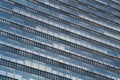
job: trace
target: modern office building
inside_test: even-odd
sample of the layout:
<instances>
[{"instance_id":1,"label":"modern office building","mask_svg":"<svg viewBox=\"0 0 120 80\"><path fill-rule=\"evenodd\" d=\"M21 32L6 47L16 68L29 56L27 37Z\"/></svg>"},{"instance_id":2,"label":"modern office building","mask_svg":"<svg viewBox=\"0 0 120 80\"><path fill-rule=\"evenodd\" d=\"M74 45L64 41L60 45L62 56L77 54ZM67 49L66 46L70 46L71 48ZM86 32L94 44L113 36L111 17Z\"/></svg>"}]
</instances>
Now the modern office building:
<instances>
[{"instance_id":1,"label":"modern office building","mask_svg":"<svg viewBox=\"0 0 120 80\"><path fill-rule=\"evenodd\" d=\"M120 0L0 0L0 80L120 80Z\"/></svg>"}]
</instances>

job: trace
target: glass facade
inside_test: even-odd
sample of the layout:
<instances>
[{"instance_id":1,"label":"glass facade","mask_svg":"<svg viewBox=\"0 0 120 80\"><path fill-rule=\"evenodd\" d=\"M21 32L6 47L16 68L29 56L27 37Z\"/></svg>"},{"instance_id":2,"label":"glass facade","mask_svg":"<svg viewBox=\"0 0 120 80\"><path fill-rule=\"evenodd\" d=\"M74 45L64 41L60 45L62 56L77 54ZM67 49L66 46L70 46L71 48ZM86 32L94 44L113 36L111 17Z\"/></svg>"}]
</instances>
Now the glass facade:
<instances>
[{"instance_id":1,"label":"glass facade","mask_svg":"<svg viewBox=\"0 0 120 80\"><path fill-rule=\"evenodd\" d=\"M120 80L120 0L0 0L0 80Z\"/></svg>"}]
</instances>

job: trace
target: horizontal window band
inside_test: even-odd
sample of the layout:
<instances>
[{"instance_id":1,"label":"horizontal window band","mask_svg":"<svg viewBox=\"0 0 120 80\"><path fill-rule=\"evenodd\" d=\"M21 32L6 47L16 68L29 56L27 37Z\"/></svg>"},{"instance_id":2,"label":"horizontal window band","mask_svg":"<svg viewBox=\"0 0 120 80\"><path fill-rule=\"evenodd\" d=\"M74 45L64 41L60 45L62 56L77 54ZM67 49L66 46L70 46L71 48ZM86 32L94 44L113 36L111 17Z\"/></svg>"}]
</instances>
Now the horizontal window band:
<instances>
[{"instance_id":1,"label":"horizontal window band","mask_svg":"<svg viewBox=\"0 0 120 80\"><path fill-rule=\"evenodd\" d=\"M78 47L81 46L77 44L69 41L64 40L60 38L47 34L44 33L36 30L29 27L24 26L20 24L13 22L11 22L11 21L0 18L0 20L6 21L4 23L0 21L1 23L6 24L10 26L18 29L23 30L27 32L31 33L35 35L37 35L44 38L54 41L59 42L66 45L70 46L77 49L81 49ZM58 31L68 35L73 36L76 38L78 38L89 42L100 46L104 46L103 47L111 49L111 50L120 51L120 49L106 44L102 43L92 39L84 37L85 36L78 35L70 32L63 29L62 30L60 29L55 30ZM43 24L42 26L44 26ZM94 51L96 51L95 49Z\"/></svg>"},{"instance_id":2,"label":"horizontal window band","mask_svg":"<svg viewBox=\"0 0 120 80\"><path fill-rule=\"evenodd\" d=\"M17 80L19 79L12 78L5 75L0 75L0 80Z\"/></svg>"},{"instance_id":3,"label":"horizontal window band","mask_svg":"<svg viewBox=\"0 0 120 80\"><path fill-rule=\"evenodd\" d=\"M116 16L117 19L119 16L109 13L100 9L96 8L97 9L101 12L109 14L113 16ZM87 7L91 5L86 4L82 2L79 2L81 4L86 6ZM8 0L6 0L8 2L14 4L14 1ZM117 4L120 4L114 1L110 1L113 2ZM51 1L55 1L59 2L59 0L53 0ZM37 3L37 1L33 1L31 2ZM74 1L75 3L77 1L78 2L78 0ZM76 9L78 8L76 7L75 7ZM30 1L32 0L27 0ZM70 4L65 4L68 5ZM3 1L5 0L3 0L1 0ZM71 4L70 6L72 6ZM95 8L94 6L93 8ZM64 4L64 3L63 2L63 4ZM92 7L93 6L91 6L91 7Z\"/></svg>"},{"instance_id":4,"label":"horizontal window band","mask_svg":"<svg viewBox=\"0 0 120 80\"><path fill-rule=\"evenodd\" d=\"M103 44L104 45L104 47L112 49L117 50L119 49L120 51L120 49L112 46L110 46L107 44L100 42L99 44L99 42L92 39L86 38L88 37L80 36L81 37L83 38L81 39L92 40L93 40L94 43L101 45ZM80 35L76 34L73 34L69 32L68 34L74 36L78 37ZM61 33L66 32L67 34L66 30L62 29L60 30L60 28L58 28L57 31L59 29L59 31L61 31L63 32ZM93 31L92 34L94 33ZM100 34L99 36L101 36ZM27 7L27 6L26 5L26 7ZM38 21L38 23L39 23L39 22ZM50 25L49 24L49 26L50 26ZM88 30L87 29L87 31L88 31ZM90 31L89 30L89 32L90 32ZM95 33L96 33L96 32L95 31ZM120 43L120 40L119 41ZM102 43L102 44L101 44L101 43Z\"/></svg>"},{"instance_id":5,"label":"horizontal window band","mask_svg":"<svg viewBox=\"0 0 120 80\"><path fill-rule=\"evenodd\" d=\"M104 14L110 15L111 17L114 16L117 18L120 18L120 16L113 14L109 13L111 12L107 12L104 10L102 10L98 8L92 6L79 1L80 0L74 0L76 1L80 4L81 4L92 7L93 8L94 8L99 11L103 13Z\"/></svg>"},{"instance_id":6,"label":"horizontal window band","mask_svg":"<svg viewBox=\"0 0 120 80\"><path fill-rule=\"evenodd\" d=\"M120 3L115 2L117 1L112 0L108 0L110 3L118 6L120 5ZM117 8L110 5L107 6L110 6L120 11L120 8Z\"/></svg>"},{"instance_id":7,"label":"horizontal window band","mask_svg":"<svg viewBox=\"0 0 120 80\"><path fill-rule=\"evenodd\" d=\"M57 61L50 59L47 58L39 55L37 55L33 53L28 52L15 48L8 46L9 45L0 44L0 49L4 51L11 52L9 53L15 54L26 57L32 59L43 62L49 64L62 68L68 70L69 70L77 73L83 74L82 73L78 72L82 70L82 69L72 66L68 64L67 64ZM99 65L104 66L101 68L107 69L108 69L108 68L114 72L117 71L117 73L120 73L120 69L114 69L116 68L113 69L109 67L106 67L101 64L97 65L98 67ZM84 62L85 61L89 61L84 59L86 58L83 59L81 58L82 61ZM86 75L87 74L89 76L89 74L86 73L86 74L84 74L82 75ZM91 72L89 73L95 73L93 72L89 71ZM90 59L89 63L91 61ZM98 64L96 63L95 63L93 64ZM84 69L83 72L85 71ZM91 63L93 63L92 61Z\"/></svg>"},{"instance_id":8,"label":"horizontal window band","mask_svg":"<svg viewBox=\"0 0 120 80\"><path fill-rule=\"evenodd\" d=\"M40 15L43 14L42 16L47 15L47 18L48 16L54 17L57 21L62 21L62 23L65 23L66 24L67 23L67 25L74 25L75 27L78 26L78 27L82 27L82 26L79 25L74 23L70 23L71 22L65 21L66 20L61 19L54 16L52 16L43 12L39 11L38 10L36 11L35 9L29 7L19 3L14 2L16 3L16 6L18 6L27 10L31 10L34 11L35 13L40 14ZM83 18L81 18L82 20L86 22L87 21L87 23L91 24L91 22L89 20L83 20ZM106 30L109 30L113 32L113 29L110 28L108 29L106 28ZM115 33L120 33L120 32L117 31L114 31ZM70 15L67 15L67 16L70 16ZM84 28L87 29L87 28L83 27ZM105 35L101 33L100 34ZM95 24L93 23L93 25ZM93 31L96 32L96 31ZM52 18L52 19L54 19ZM49 17L50 18L50 17ZM77 18L77 17L76 18ZM90 22L90 23L89 22ZM98 33L98 32L97 32ZM116 38L115 39L116 39Z\"/></svg>"},{"instance_id":9,"label":"horizontal window band","mask_svg":"<svg viewBox=\"0 0 120 80\"><path fill-rule=\"evenodd\" d=\"M76 25L72 24L72 26L74 26L82 30L89 32L89 33L96 35L96 36L101 36L101 37L104 37L111 40L111 39L117 42L120 42L120 40L117 39L109 36L107 35L105 35L101 33L99 33L95 31L93 31L89 29ZM42 22L38 20L32 18L12 11L11 11L11 15L13 13L13 14L16 14L13 16L19 17L30 21L39 24ZM41 13L40 15L45 16L45 17L49 17L49 18L54 19L54 18L52 18L53 16L48 15L48 14L38 11ZM61 21L62 23L67 24L71 26L71 23L64 20L62 21L62 20L59 20L59 18L56 18L57 21ZM1 8L9 11L8 13L10 12L10 10L4 8ZM53 26L48 24L46 25ZM36 11L35 12L36 13ZM33 21L33 20L35 20ZM22 6L23 7L23 6ZM27 7L27 6L26 7ZM33 10L32 10L33 11ZM19 15L18 14L19 14ZM20 16L19 15L20 15ZM22 16L21 15L22 15ZM43 22L44 23L44 22ZM66 22L67 22L67 23ZM55 27L55 26L54 26Z\"/></svg>"},{"instance_id":10,"label":"horizontal window band","mask_svg":"<svg viewBox=\"0 0 120 80\"><path fill-rule=\"evenodd\" d=\"M56 75L51 73L40 70L33 68L23 65L13 62L3 59L0 59L0 65L1 65L13 68L19 70L23 71L37 75L41 76L54 80L73 80L71 79L70 79ZM90 76L95 77L96 77L96 79L110 80L115 80L104 76L100 76L99 74L94 74L94 75L89 73ZM87 71L86 71L87 73L89 72ZM83 73L82 71L81 73ZM56 77L56 78L55 79L55 77Z\"/></svg>"},{"instance_id":11,"label":"horizontal window band","mask_svg":"<svg viewBox=\"0 0 120 80\"><path fill-rule=\"evenodd\" d=\"M98 23L93 22L88 20L75 15L65 11L59 9L59 10L54 7L44 4L38 1L32 1L33 3L41 5L43 7L54 10L57 12L64 14L70 17L71 16L74 18L78 19L82 19L83 21L87 21L85 22L95 25L93 24L100 26L98 27L102 27L106 29L114 31L114 30L110 28L105 26ZM115 31L120 33L119 31L115 30ZM21 3L20 5L22 5ZM28 1L29 1L30 0L28 0ZM19 4L19 3L18 2L18 4ZM74 23L73 22L73 24L74 24ZM77 24L76 23L76 25L77 25Z\"/></svg>"},{"instance_id":12,"label":"horizontal window band","mask_svg":"<svg viewBox=\"0 0 120 80\"><path fill-rule=\"evenodd\" d=\"M60 1L52 0L50 0L57 3L57 1L59 5L60 3L63 7L64 6L70 9L71 8L75 10L79 12L83 12L88 15L91 16L92 15L97 17L103 20L108 21L114 24L119 25L120 25L119 23L105 17L98 15L94 13L89 12L89 11L78 8L74 6ZM84 6L88 8L89 8L89 7L83 4L79 4ZM70 7L70 8L69 8L69 7Z\"/></svg>"},{"instance_id":13,"label":"horizontal window band","mask_svg":"<svg viewBox=\"0 0 120 80\"><path fill-rule=\"evenodd\" d=\"M72 44L67 41L66 40L67 43L64 42L65 40L64 41L62 40L63 41L59 40L59 38L54 39L52 35L50 38L50 36L46 34L44 35L43 34L45 33L42 33L36 30L26 27L21 25L20 25L16 28L22 29L20 30L25 30L26 32L30 32L37 35L44 37L44 38L48 38L55 41L62 42L63 44L67 44L70 43L68 44L76 48L76 45L75 47L73 44ZM84 50L88 52L90 52L96 55L104 57L108 59L110 59L114 60L118 62L120 62L120 59L116 57L115 57L105 54L98 52L95 51L95 52L92 51L87 49L86 47L82 47L82 46L79 48L78 46L77 48L82 50ZM10 23L8 24L12 23L15 24L11 26L17 25L15 26L19 25L18 24L11 22L9 23L6 19L5 22L6 24ZM1 19L3 20L5 19ZM2 22L3 22L4 21L2 21ZM61 29L61 31L62 31L62 30ZM42 35L43 35L43 36L42 36Z\"/></svg>"},{"instance_id":14,"label":"horizontal window band","mask_svg":"<svg viewBox=\"0 0 120 80\"><path fill-rule=\"evenodd\" d=\"M112 20L108 18L101 16L98 15L90 12L86 10L81 9L66 3L59 1L53 0L50 2L55 2L62 5L62 6L68 7L66 8L72 9L79 12L89 15L91 17L96 17L100 19L102 21L103 20L107 22L109 22L116 25L120 25L120 23ZM84 6L88 8L90 7L86 6ZM71 14L73 14L72 12ZM64 4L65 5L63 5L63 4ZM82 5L83 5L83 4L82 3ZM75 14L74 13L74 15L75 15Z\"/></svg>"},{"instance_id":15,"label":"horizontal window band","mask_svg":"<svg viewBox=\"0 0 120 80\"><path fill-rule=\"evenodd\" d=\"M110 0L112 2L118 5L120 5L120 3L116 2L118 1Z\"/></svg>"},{"instance_id":16,"label":"horizontal window band","mask_svg":"<svg viewBox=\"0 0 120 80\"><path fill-rule=\"evenodd\" d=\"M111 10L112 9L113 10L120 12L120 10L115 8L108 5L106 5L96 1L97 0L90 0L90 2L95 2L93 3L98 4L105 7ZM110 8L111 8L111 9L110 9Z\"/></svg>"},{"instance_id":17,"label":"horizontal window band","mask_svg":"<svg viewBox=\"0 0 120 80\"><path fill-rule=\"evenodd\" d=\"M71 79L60 76L58 76L58 75L47 72L33 68L31 68L31 67L20 64L6 60L1 58L0 61L0 65L5 66L16 69L22 71L33 74L40 76L41 76L54 80L73 80Z\"/></svg>"},{"instance_id":18,"label":"horizontal window band","mask_svg":"<svg viewBox=\"0 0 120 80\"><path fill-rule=\"evenodd\" d=\"M79 60L86 63L96 66L103 68L108 70L113 71L117 73L120 73L119 70L119 69L113 67L100 63L97 62L83 57L81 56L76 55L69 52L69 53L65 51L54 48L41 43L36 42L28 39L23 38L19 36L14 35L7 32L0 31L0 35L3 36L5 35L5 37L15 40L20 41L18 42L22 42L29 45L37 47L42 49L56 53L64 56L69 57L74 59Z\"/></svg>"},{"instance_id":19,"label":"horizontal window band","mask_svg":"<svg viewBox=\"0 0 120 80\"><path fill-rule=\"evenodd\" d=\"M105 35L101 33L99 33L95 31L92 31L83 27L80 27L78 26L80 29L88 32L97 36L101 36L101 37L104 37L111 40L111 39L117 42L120 42L120 40L118 40L118 39L111 37L107 35ZM41 23L41 21L32 18L12 11L11 14L13 13L13 14L16 14L13 16L19 17L28 20L33 23L33 22L37 24L40 24L41 25L40 23ZM42 13L42 16L44 16L47 17L47 15L45 15L45 13ZM43 23L49 26L53 26L53 25L50 25L43 22L42 23ZM10 10L4 8L1 8L10 11ZM49 18L53 17L51 16L51 17L48 14ZM61 20L60 21L61 21L64 23L66 22ZM67 23L67 24L71 24L71 23ZM55 20L58 20L59 18ZM54 19L54 18L51 18ZM55 25L54 28L55 28ZM9 13L9 12L8 12ZM18 14L19 14L19 15ZM19 15L20 15L20 16ZM22 15L22 16L21 16ZM34 20L34 21L33 21ZM75 25L74 25L75 26ZM58 30L58 29L57 29Z\"/></svg>"},{"instance_id":20,"label":"horizontal window band","mask_svg":"<svg viewBox=\"0 0 120 80\"><path fill-rule=\"evenodd\" d=\"M120 50L119 48L113 47L113 49ZM30 17L27 17L23 15L23 16L21 16L22 17L24 16L24 19L25 17L28 19L28 18L30 18ZM18 16L17 14L19 13L15 14L13 14ZM40 23L39 21L38 23ZM20 16L19 16L20 17ZM31 18L32 19L32 18ZM109 47L110 48L110 47Z\"/></svg>"}]
</instances>

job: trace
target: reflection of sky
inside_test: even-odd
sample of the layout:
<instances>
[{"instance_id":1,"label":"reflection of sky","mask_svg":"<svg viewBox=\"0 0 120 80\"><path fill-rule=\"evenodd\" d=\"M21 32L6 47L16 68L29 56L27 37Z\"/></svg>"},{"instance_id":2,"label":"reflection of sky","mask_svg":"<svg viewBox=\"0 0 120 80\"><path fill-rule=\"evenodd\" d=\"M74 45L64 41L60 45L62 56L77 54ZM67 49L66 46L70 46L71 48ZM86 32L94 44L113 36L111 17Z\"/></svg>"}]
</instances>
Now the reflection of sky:
<instances>
[{"instance_id":1,"label":"reflection of sky","mask_svg":"<svg viewBox=\"0 0 120 80\"><path fill-rule=\"evenodd\" d=\"M100 68L101 66L97 67L87 61L87 63L83 62L85 61L80 61L76 59L74 59L78 57L75 56L73 60L71 55L76 55L86 59L83 60L93 60L90 62L97 61L96 63L99 63L111 66L120 67L120 64L117 64L117 62L108 59L112 59L110 58L103 58L103 56L95 55L93 53L111 55L120 58L120 54L117 53L120 53L114 50L113 49L118 48L119 50L120 46L117 41L113 41L112 38L120 39L120 34L114 31L120 31L120 25L119 27L120 22L120 18L115 17L120 16L119 11L112 9L115 8L119 10L120 10L120 8L119 4L115 4L116 3L120 3L120 0L66 0L58 0L68 5L67 8L65 5L57 3L52 3L52 1L50 0L38 0L40 3L44 3L45 7L40 4L36 3L38 2L32 3L33 2L37 0L30 0L32 2L31 3L24 0L13 0L16 2L21 3L22 7L15 5L17 6L12 6L12 8L6 7L11 10L17 14L17 16L14 15L14 13L8 11L0 8L2 17L12 21L14 23L16 23L24 26L17 28L19 26L12 24L11 26L9 21L8 20L9 24L5 22L1 22L2 28L0 25L0 29L4 32L0 33L0 44L4 44L19 49L23 51L29 52L32 54L36 54L43 57L64 63L68 65L68 64L75 67L80 68L84 70L90 71L94 73L99 73L103 75L105 74L109 77L110 76L115 77L115 76L119 78L118 74L113 72L109 73L110 69L106 70ZM63 76L65 75L72 76L73 80L77 80L73 78L78 76L77 72L74 76L70 74L74 74L73 72L68 70L68 71L68 73L64 73L64 71L67 71L66 69L59 68L56 66L47 64L43 62L38 62L27 58L29 55L24 57L20 55L17 59L16 57L18 57L14 55L10 55L13 53L7 53L4 51L0 50L0 58L2 58L9 61L21 64L35 68L45 71L50 72L54 74L58 74ZM8 73L4 72L10 68L5 69L5 67L0 67L0 73L4 75L11 75L10 77L14 77L15 76L11 76L15 73L11 68L11 73L9 69ZM16 72L15 77L21 80L24 73L19 71L15 70ZM13 34L17 36L18 37L11 37L10 38L11 34ZM91 80L85 76L79 75L86 78L85 80ZM41 32L33 34L35 30ZM36 80L36 78L32 79L25 78L28 80ZM20 53L20 50L16 51L15 49L11 51L15 51L19 53ZM41 47L38 47L41 45L39 44L45 44ZM29 74L24 74L28 76L30 78ZM26 17L22 17L20 16L25 15ZM23 39L19 38L20 36L25 39ZM116 48L111 49L111 46ZM58 55L62 53L66 53L61 55ZM66 56L66 54L70 55L71 56ZM26 5L30 7L26 7L24 5ZM26 9L23 9L23 5ZM30 27L30 31L28 28L26 27ZM20 41L16 39L21 39L21 41ZM110 48L106 47L106 45L110 47ZM87 5L82 5L83 3ZM114 23L118 23L118 24L112 24ZM17 26L16 28L12 26ZM33 44L33 40L34 42L36 44ZM96 52L98 51L102 53L100 53ZM112 32L110 31L115 30ZM70 2L73 1L73 3ZM39 11L39 13L36 12ZM104 20L107 19L109 20ZM26 43L28 44L23 44ZM38 44L37 46L35 45Z\"/></svg>"}]
</instances>

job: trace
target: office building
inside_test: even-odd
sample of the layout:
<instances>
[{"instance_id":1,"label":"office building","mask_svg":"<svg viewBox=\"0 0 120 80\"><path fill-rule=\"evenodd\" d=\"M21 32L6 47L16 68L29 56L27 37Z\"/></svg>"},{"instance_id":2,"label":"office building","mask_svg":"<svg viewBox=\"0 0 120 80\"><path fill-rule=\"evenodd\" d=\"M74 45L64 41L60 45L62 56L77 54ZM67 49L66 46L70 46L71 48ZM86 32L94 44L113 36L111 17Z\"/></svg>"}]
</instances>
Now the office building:
<instances>
[{"instance_id":1,"label":"office building","mask_svg":"<svg viewBox=\"0 0 120 80\"><path fill-rule=\"evenodd\" d=\"M0 80L120 80L120 0L0 0Z\"/></svg>"}]
</instances>

